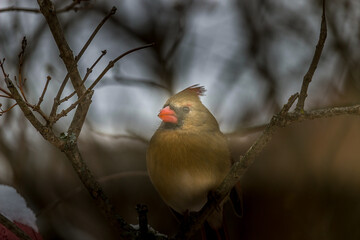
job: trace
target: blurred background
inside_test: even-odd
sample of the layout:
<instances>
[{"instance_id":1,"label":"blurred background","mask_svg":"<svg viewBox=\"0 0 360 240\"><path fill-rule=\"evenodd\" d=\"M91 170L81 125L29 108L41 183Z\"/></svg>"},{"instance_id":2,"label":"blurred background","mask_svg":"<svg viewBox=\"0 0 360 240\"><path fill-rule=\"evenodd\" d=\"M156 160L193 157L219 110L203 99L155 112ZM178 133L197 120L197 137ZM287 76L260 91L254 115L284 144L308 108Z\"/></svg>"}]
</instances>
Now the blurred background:
<instances>
[{"instance_id":1,"label":"blurred background","mask_svg":"<svg viewBox=\"0 0 360 240\"><path fill-rule=\"evenodd\" d=\"M154 42L156 46L130 54L116 64L96 88L91 107L79 141L79 146L85 160L123 217L130 223L137 224L136 203L149 205L149 224L160 232L171 235L177 231L178 224L151 184L146 174L145 155L148 141L160 123L157 113L168 97L189 86L197 83L206 87L208 93L201 99L219 121L222 130L228 137L235 160L248 149L261 132L262 128L287 100L290 95L300 90L302 79L310 64L319 35L321 15L321 1L305 0L290 1L282 0L133 0L111 1L88 0L76 5L77 9L58 14L70 46L76 55L100 21L116 5L117 11L101 29L78 64L82 77L104 49L107 53L91 74L88 81L88 87L111 59L132 48ZM236 218L229 204L225 206L225 218L231 239L360 239L360 147L360 120L358 116L342 117L302 122L280 130L250 168L242 180L244 204L244 217ZM65 156L42 138L27 121L17 107L0 117L0 183L14 186L24 197L37 215L40 231L45 239L115 239L113 233L81 184ZM351 105L360 103L360 1L338 0L327 2L328 36L319 65L309 89L306 110L326 107ZM52 78L42 106L45 112L49 114L56 93L66 73L57 48L42 15L34 12L1 10L10 7L39 8L36 1L2 0L0 4L0 58L6 58L5 67L12 80L18 73L18 55L21 50L21 41L25 35L28 43L22 72L26 79L26 96L30 102L36 103L45 84L47 75ZM55 125L55 131L59 134L67 130L72 114ZM67 6L73 1L54 1L57 10ZM3 110L12 105L12 101L0 98ZM63 96L73 92L72 86L68 84ZM70 105L73 99L63 104L62 108ZM0 86L6 88L1 76Z\"/></svg>"}]
</instances>

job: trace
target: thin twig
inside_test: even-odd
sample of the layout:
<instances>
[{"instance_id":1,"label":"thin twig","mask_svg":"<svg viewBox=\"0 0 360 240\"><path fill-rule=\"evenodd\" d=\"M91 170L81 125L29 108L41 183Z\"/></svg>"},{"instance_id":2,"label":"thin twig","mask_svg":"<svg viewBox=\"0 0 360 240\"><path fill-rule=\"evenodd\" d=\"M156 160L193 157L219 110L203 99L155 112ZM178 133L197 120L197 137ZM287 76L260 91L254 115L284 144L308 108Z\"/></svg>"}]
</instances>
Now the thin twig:
<instances>
[{"instance_id":1,"label":"thin twig","mask_svg":"<svg viewBox=\"0 0 360 240\"><path fill-rule=\"evenodd\" d=\"M55 135L51 130L51 129L45 126L43 126L41 122L35 117L33 113L29 107L29 103L26 103L22 98L17 89L10 79L7 76L5 79L6 84L14 99L17 103L24 114L25 116L37 131L49 142L60 149L62 149L64 145L64 142L55 136Z\"/></svg>"},{"instance_id":2,"label":"thin twig","mask_svg":"<svg viewBox=\"0 0 360 240\"><path fill-rule=\"evenodd\" d=\"M60 105L60 98L67 83L69 79L69 73L67 73L63 81L62 82L60 87L58 91L56 96L55 96L53 104L49 117L51 119L55 116L59 105Z\"/></svg>"},{"instance_id":3,"label":"thin twig","mask_svg":"<svg viewBox=\"0 0 360 240\"><path fill-rule=\"evenodd\" d=\"M82 86L85 83L88 77L92 71L93 69L96 65L107 52L106 50L103 50L102 53L90 68L88 68L85 76L82 82ZM71 94L65 97L59 101L59 105L60 104L64 102L67 101L76 94L76 91L73 91Z\"/></svg>"},{"instance_id":4,"label":"thin twig","mask_svg":"<svg viewBox=\"0 0 360 240\"><path fill-rule=\"evenodd\" d=\"M149 237L148 218L147 220L148 207L145 205L141 204L137 204L136 209L137 213L138 211L139 230L139 238L142 239L148 239Z\"/></svg>"},{"instance_id":5,"label":"thin twig","mask_svg":"<svg viewBox=\"0 0 360 240\"><path fill-rule=\"evenodd\" d=\"M89 45L105 22L116 12L116 8L114 6L110 11L98 25L93 32L78 54L75 58L75 62L77 63L80 59ZM56 114L58 108L61 103L60 100L62 94L70 76L69 74L70 70L68 72L60 87L56 96L54 99L54 101L50 115L50 119L54 118ZM75 93L77 91L76 87L75 89ZM83 84L82 82L81 87Z\"/></svg>"},{"instance_id":6,"label":"thin twig","mask_svg":"<svg viewBox=\"0 0 360 240\"><path fill-rule=\"evenodd\" d=\"M37 8L29 8L17 7L11 6L13 7L9 7L0 9L0 13L3 12L17 11L33 13L41 13L39 9ZM58 13L63 13L75 9L73 10L78 10L81 8L76 8L76 5L81 4L79 3L83 0L77 0L66 6L56 11Z\"/></svg>"},{"instance_id":7,"label":"thin twig","mask_svg":"<svg viewBox=\"0 0 360 240\"><path fill-rule=\"evenodd\" d=\"M27 45L27 40L25 35L22 40L21 51L18 56L19 60L18 79L18 88L19 88L23 98L24 98L25 102L28 102L25 95L23 88L24 82L23 84L22 71L22 66L23 66L25 50Z\"/></svg>"},{"instance_id":8,"label":"thin twig","mask_svg":"<svg viewBox=\"0 0 360 240\"><path fill-rule=\"evenodd\" d=\"M13 99L13 98L7 95L1 95L0 93L0 97L11 99Z\"/></svg>"},{"instance_id":9,"label":"thin twig","mask_svg":"<svg viewBox=\"0 0 360 240\"><path fill-rule=\"evenodd\" d=\"M39 106L30 104L29 102L25 102L27 105L29 107L34 111L40 114L41 116L46 122L47 124L50 121L47 115L43 112Z\"/></svg>"},{"instance_id":10,"label":"thin twig","mask_svg":"<svg viewBox=\"0 0 360 240\"><path fill-rule=\"evenodd\" d=\"M50 0L37 0L41 12L45 18L60 53L60 57L62 60L69 74L70 79L74 88L77 92L78 96L80 96L84 93L86 89L80 86L82 81L77 67L77 63L73 54L73 52L69 45L67 41L63 30L56 13L54 10L54 3Z\"/></svg>"},{"instance_id":11,"label":"thin twig","mask_svg":"<svg viewBox=\"0 0 360 240\"><path fill-rule=\"evenodd\" d=\"M134 52L145 48L151 47L155 44L153 43L132 49L122 54L113 60L109 62L109 63L98 77L85 92L82 96L81 96L72 104L66 109L63 110L52 119L53 124L59 120L59 119L65 116L71 111L80 103L82 102L86 95L88 95L93 89L96 85L103 77L114 65L114 64L122 58L129 54Z\"/></svg>"},{"instance_id":12,"label":"thin twig","mask_svg":"<svg viewBox=\"0 0 360 240\"><path fill-rule=\"evenodd\" d=\"M343 115L360 115L360 105L352 105L354 106L338 107L334 107L315 110L304 112L306 113L300 113L295 111L287 114L286 119L286 125L305 120L313 120L322 118L326 118Z\"/></svg>"},{"instance_id":13,"label":"thin twig","mask_svg":"<svg viewBox=\"0 0 360 240\"><path fill-rule=\"evenodd\" d=\"M85 77L84 76L82 84L84 84L88 78L90 74L91 74L93 69L98 63L102 58L104 56L107 54L107 50L103 50L102 52L101 50L101 54L91 67L88 69L87 70Z\"/></svg>"},{"instance_id":14,"label":"thin twig","mask_svg":"<svg viewBox=\"0 0 360 240\"><path fill-rule=\"evenodd\" d=\"M46 81L45 86L41 95L39 98L38 102L35 106L36 108L40 108L40 106L43 100L45 94L47 90L48 85L51 79L51 77L49 76L47 76L47 80Z\"/></svg>"},{"instance_id":15,"label":"thin twig","mask_svg":"<svg viewBox=\"0 0 360 240\"><path fill-rule=\"evenodd\" d=\"M279 114L282 115L283 115L289 112L290 109L293 104L299 96L299 93L297 93L293 94L288 100L288 103L284 105Z\"/></svg>"},{"instance_id":16,"label":"thin twig","mask_svg":"<svg viewBox=\"0 0 360 240\"><path fill-rule=\"evenodd\" d=\"M10 93L1 87L0 86L0 91L6 94L7 96L7 98L12 98L12 97L11 93ZM5 97L5 96L4 95L4 97Z\"/></svg>"},{"instance_id":17,"label":"thin twig","mask_svg":"<svg viewBox=\"0 0 360 240\"><path fill-rule=\"evenodd\" d=\"M0 9L0 13L2 12L17 11L27 12L34 13L40 13L40 10L36 8L29 8L15 7L11 6L13 7L4 8Z\"/></svg>"},{"instance_id":18,"label":"thin twig","mask_svg":"<svg viewBox=\"0 0 360 240\"><path fill-rule=\"evenodd\" d=\"M18 104L16 103L12 105L12 106L5 110L1 110L0 113L1 114L3 114L9 111ZM1 109L1 108L0 107L0 109Z\"/></svg>"},{"instance_id":19,"label":"thin twig","mask_svg":"<svg viewBox=\"0 0 360 240\"><path fill-rule=\"evenodd\" d=\"M110 11L98 25L93 32L83 47L80 51L79 53L75 58L76 61L78 61L82 56L94 38L98 32L104 24L111 16L115 14L117 9L113 6L111 10Z\"/></svg>"},{"instance_id":20,"label":"thin twig","mask_svg":"<svg viewBox=\"0 0 360 240\"><path fill-rule=\"evenodd\" d=\"M305 100L307 96L308 87L311 81L320 59L325 42L327 35L326 13L325 12L325 0L323 0L322 11L321 25L319 38L313 58L308 70L303 79L301 90L295 110L295 111L299 112L303 112L304 110L304 106Z\"/></svg>"},{"instance_id":21,"label":"thin twig","mask_svg":"<svg viewBox=\"0 0 360 240\"><path fill-rule=\"evenodd\" d=\"M139 50L151 47L155 45L155 43L151 43L143 46L132 49L128 51L127 51L119 56L113 60L109 62L109 63L102 72L97 78L91 85L88 89L88 91L91 91L98 83L103 77L114 65L114 64L122 58L129 54Z\"/></svg>"},{"instance_id":22,"label":"thin twig","mask_svg":"<svg viewBox=\"0 0 360 240\"><path fill-rule=\"evenodd\" d=\"M67 109L63 109L60 113L55 115L53 119L51 121L53 122L51 122L52 124L56 123L59 119L65 116L67 116L67 114L75 108L84 98L87 94L87 92L85 92L85 94L81 96L78 100L71 104Z\"/></svg>"},{"instance_id":23,"label":"thin twig","mask_svg":"<svg viewBox=\"0 0 360 240\"><path fill-rule=\"evenodd\" d=\"M5 78L9 76L10 75L6 74L6 72L4 68L5 58L3 58L2 61L0 59L0 66L3 74Z\"/></svg>"},{"instance_id":24,"label":"thin twig","mask_svg":"<svg viewBox=\"0 0 360 240\"><path fill-rule=\"evenodd\" d=\"M6 78L10 75L6 74L6 72L4 68L5 58L3 58L2 62L0 59L0 67L4 76L4 78ZM13 99L11 98L13 98L10 92L9 92L1 87L0 86L0 91L6 94L8 96L3 96L2 94L2 97L9 98Z\"/></svg>"},{"instance_id":25,"label":"thin twig","mask_svg":"<svg viewBox=\"0 0 360 240\"><path fill-rule=\"evenodd\" d=\"M64 102L67 101L76 94L76 91L74 91L69 95L67 96L62 99L61 98L58 102L59 105Z\"/></svg>"},{"instance_id":26,"label":"thin twig","mask_svg":"<svg viewBox=\"0 0 360 240\"><path fill-rule=\"evenodd\" d=\"M261 125L256 125L254 126L241 128L233 132L225 134L228 137L239 137L251 134L258 133L264 131L268 124L259 124ZM282 112L278 113L281 115L287 113L290 109L290 108L296 100L300 94L296 93L290 97L287 104L286 103L282 109Z\"/></svg>"}]
</instances>

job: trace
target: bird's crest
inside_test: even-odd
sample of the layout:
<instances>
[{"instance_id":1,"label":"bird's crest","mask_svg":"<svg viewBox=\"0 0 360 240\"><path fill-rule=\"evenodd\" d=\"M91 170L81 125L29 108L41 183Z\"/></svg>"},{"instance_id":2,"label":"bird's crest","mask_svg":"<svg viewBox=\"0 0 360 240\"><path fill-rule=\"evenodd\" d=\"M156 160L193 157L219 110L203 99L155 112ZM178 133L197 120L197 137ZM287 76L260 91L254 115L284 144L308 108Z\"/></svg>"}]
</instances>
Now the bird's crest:
<instances>
[{"instance_id":1,"label":"bird's crest","mask_svg":"<svg viewBox=\"0 0 360 240\"><path fill-rule=\"evenodd\" d=\"M197 94L199 96L204 96L206 91L205 87L201 86L198 85L200 84L196 84L194 85L193 85L183 90L183 92L193 92Z\"/></svg>"},{"instance_id":2,"label":"bird's crest","mask_svg":"<svg viewBox=\"0 0 360 240\"><path fill-rule=\"evenodd\" d=\"M205 91L206 91L204 87L197 84L195 85L193 85L183 90L169 98L166 104L177 102L192 101L198 101L200 100L200 96L204 96Z\"/></svg>"}]
</instances>

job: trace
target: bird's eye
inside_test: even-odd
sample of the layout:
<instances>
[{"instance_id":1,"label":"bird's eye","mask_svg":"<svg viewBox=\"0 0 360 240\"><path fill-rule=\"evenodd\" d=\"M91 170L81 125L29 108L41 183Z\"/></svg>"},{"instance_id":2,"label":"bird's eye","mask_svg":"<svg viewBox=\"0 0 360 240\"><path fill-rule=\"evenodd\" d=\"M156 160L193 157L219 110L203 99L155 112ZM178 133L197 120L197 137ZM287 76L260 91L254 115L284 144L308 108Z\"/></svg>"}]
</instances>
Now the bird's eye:
<instances>
[{"instance_id":1,"label":"bird's eye","mask_svg":"<svg viewBox=\"0 0 360 240\"><path fill-rule=\"evenodd\" d=\"M186 106L182 108L183 112L188 113L190 110L190 108Z\"/></svg>"}]
</instances>

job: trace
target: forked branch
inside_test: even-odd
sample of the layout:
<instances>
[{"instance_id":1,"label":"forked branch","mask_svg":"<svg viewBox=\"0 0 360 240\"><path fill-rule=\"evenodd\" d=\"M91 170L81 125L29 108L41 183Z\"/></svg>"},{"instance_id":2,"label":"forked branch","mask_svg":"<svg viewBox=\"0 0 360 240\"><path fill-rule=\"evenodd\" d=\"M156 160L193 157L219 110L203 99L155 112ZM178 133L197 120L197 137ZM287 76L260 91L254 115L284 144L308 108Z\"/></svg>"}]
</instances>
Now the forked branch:
<instances>
[{"instance_id":1,"label":"forked branch","mask_svg":"<svg viewBox=\"0 0 360 240\"><path fill-rule=\"evenodd\" d=\"M127 55L136 51L146 48L154 46L154 42L146 45L129 50L119 56L113 60L109 62L109 63L96 79L91 85L85 92L82 96L81 96L73 103L66 109L63 110L58 114L54 117L53 121L54 123L60 119L61 118L65 116L71 111L80 103L81 103L88 94L92 92L92 91L95 87L102 79L105 75L115 64L118 61Z\"/></svg>"},{"instance_id":2,"label":"forked branch","mask_svg":"<svg viewBox=\"0 0 360 240\"><path fill-rule=\"evenodd\" d=\"M319 61L321 56L327 35L326 13L325 8L325 0L323 0L322 9L322 13L320 33L317 45L316 44L316 49L311 63L308 70L303 79L303 80L299 97L296 107L295 111L298 112L303 112L304 110L304 106L305 100L307 96L308 87L310 83L311 82Z\"/></svg>"},{"instance_id":3,"label":"forked branch","mask_svg":"<svg viewBox=\"0 0 360 240\"><path fill-rule=\"evenodd\" d=\"M98 25L88 39L82 48L79 53L75 58L76 63L79 61L86 50L96 35L104 24L110 17L116 13L116 9L114 6L110 11L103 19ZM60 101L61 96L69 79L70 75L69 72L68 72L63 81L54 100L54 101L50 115L50 119L54 118L57 112L57 110L62 101ZM82 80L80 86L81 87L83 87L84 80ZM75 92L77 91L75 87ZM53 124L52 122L49 124Z\"/></svg>"}]
</instances>

